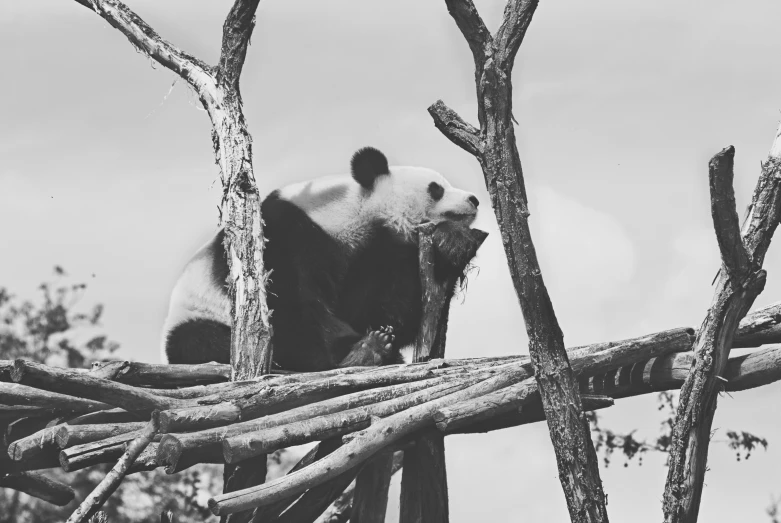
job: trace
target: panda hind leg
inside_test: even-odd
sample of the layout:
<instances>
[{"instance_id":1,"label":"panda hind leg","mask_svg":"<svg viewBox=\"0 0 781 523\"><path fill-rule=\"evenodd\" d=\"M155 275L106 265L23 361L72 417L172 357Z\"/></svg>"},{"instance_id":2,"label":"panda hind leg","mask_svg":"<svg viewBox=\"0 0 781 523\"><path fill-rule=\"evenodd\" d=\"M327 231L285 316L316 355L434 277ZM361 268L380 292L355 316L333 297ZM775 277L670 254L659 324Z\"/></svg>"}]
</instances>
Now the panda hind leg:
<instances>
[{"instance_id":1,"label":"panda hind leg","mask_svg":"<svg viewBox=\"0 0 781 523\"><path fill-rule=\"evenodd\" d=\"M345 358L340 362L339 367L368 366L378 366L399 363L403 363L403 359L395 344L395 337L392 327L386 326L376 330L368 332L364 337L354 344L352 348Z\"/></svg>"}]
</instances>

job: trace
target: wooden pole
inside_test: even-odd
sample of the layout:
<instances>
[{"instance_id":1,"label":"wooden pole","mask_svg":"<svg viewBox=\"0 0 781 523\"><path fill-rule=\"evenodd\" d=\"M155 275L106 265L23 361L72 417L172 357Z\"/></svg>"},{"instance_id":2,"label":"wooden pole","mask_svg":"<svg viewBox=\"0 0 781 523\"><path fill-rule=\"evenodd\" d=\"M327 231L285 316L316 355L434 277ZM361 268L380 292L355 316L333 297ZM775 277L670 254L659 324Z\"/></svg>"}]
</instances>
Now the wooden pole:
<instances>
[{"instance_id":1,"label":"wooden pole","mask_svg":"<svg viewBox=\"0 0 781 523\"><path fill-rule=\"evenodd\" d=\"M446 523L449 519L447 484L444 449L444 434L434 429L429 429L421 432L413 447L404 452L400 509L400 523ZM413 362L427 361L433 358L444 358L447 325L451 300L455 291L457 277L447 278L443 281L438 281L434 272L435 256L434 234L435 228L431 223L419 227L419 265L423 302L423 318L414 349ZM391 473L392 457L386 457L383 465L389 478ZM481 245L487 235L474 229L473 234ZM359 500L356 488L356 508ZM466 267L460 267L462 274Z\"/></svg>"},{"instance_id":2,"label":"wooden pole","mask_svg":"<svg viewBox=\"0 0 781 523\"><path fill-rule=\"evenodd\" d=\"M479 129L469 124L440 100L428 108L437 128L451 141L474 156L480 164L500 230L511 276L522 310L529 340L529 348L557 461L559 477L572 521L579 523L607 522L606 502L588 422L584 416L576 378L570 366L561 330L549 295L545 285L530 231L528 202L520 156L517 148L512 107L512 75L514 62L538 4L538 0L508 0L500 26L494 35L487 29L472 0L445 0L448 10L468 44L474 59Z\"/></svg>"},{"instance_id":3,"label":"wooden pole","mask_svg":"<svg viewBox=\"0 0 781 523\"><path fill-rule=\"evenodd\" d=\"M697 522L707 463L708 450L718 395L729 384L724 375L738 324L764 288L766 275L762 267L765 255L781 216L781 127L779 127L768 158L763 164L746 220L742 228L738 218L733 187L734 148L730 146L713 157L709 164L711 211L722 263L714 296L694 345L695 361L682 387L673 432L673 440L670 449L670 465L665 487L663 506L666 523L693 523Z\"/></svg>"}]
</instances>

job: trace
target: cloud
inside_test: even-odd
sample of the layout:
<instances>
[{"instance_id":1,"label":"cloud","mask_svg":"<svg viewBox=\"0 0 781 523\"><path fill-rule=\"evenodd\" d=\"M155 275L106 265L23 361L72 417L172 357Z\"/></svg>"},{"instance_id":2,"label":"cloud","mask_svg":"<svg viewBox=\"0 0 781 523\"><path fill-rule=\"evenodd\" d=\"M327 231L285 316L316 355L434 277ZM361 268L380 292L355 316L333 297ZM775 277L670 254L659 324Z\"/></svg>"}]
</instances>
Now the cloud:
<instances>
[{"instance_id":1,"label":"cloud","mask_svg":"<svg viewBox=\"0 0 781 523\"><path fill-rule=\"evenodd\" d=\"M596 303L619 295L623 290L623 286L632 279L635 269L635 255L631 239L617 220L608 214L591 208L548 187L543 186L535 189L530 201L531 219L535 242L546 283L554 291L568 301Z\"/></svg>"}]
</instances>

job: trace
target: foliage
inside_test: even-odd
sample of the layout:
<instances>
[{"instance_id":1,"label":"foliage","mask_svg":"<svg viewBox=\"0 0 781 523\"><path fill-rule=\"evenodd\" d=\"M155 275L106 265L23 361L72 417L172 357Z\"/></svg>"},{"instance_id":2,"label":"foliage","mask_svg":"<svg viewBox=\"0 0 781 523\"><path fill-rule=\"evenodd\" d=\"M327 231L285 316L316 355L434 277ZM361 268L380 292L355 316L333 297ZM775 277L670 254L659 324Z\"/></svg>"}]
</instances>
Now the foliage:
<instances>
[{"instance_id":1,"label":"foliage","mask_svg":"<svg viewBox=\"0 0 781 523\"><path fill-rule=\"evenodd\" d=\"M628 433L621 434L600 426L597 412L587 412L586 416L590 423L596 452L602 454L605 467L609 466L614 452L617 451L625 457L624 466L627 467L634 458L638 458L638 465L642 465L643 455L649 451L668 453L672 440L672 434L677 408L677 392L671 392L665 391L658 394L658 410L664 414L660 426L660 434L654 439L636 439L634 430ZM741 461L741 451L744 459L748 459L752 451L760 445L766 449L768 444L767 440L747 432L726 431L727 445L736 452L737 461ZM669 464L666 460L665 467Z\"/></svg>"},{"instance_id":2,"label":"foliage","mask_svg":"<svg viewBox=\"0 0 781 523\"><path fill-rule=\"evenodd\" d=\"M116 342L109 341L105 335L96 332L103 313L103 305L95 305L90 312L75 312L74 308L82 297L86 289L86 283L69 284L65 282L67 275L61 267L54 266L55 281L40 284L41 302L21 301L4 288L0 289L0 359L24 358L46 363L58 358L70 367L85 367L95 360L102 359L117 350L119 346ZM78 341L84 334L88 336L82 341Z\"/></svg>"},{"instance_id":3,"label":"foliage","mask_svg":"<svg viewBox=\"0 0 781 523\"><path fill-rule=\"evenodd\" d=\"M766 512L770 519L771 523L781 523L781 497L771 499L771 504L767 507Z\"/></svg>"},{"instance_id":4,"label":"foliage","mask_svg":"<svg viewBox=\"0 0 781 523\"><path fill-rule=\"evenodd\" d=\"M78 312L77 306L87 289L84 283L68 284L65 270L55 266L53 280L39 285L40 297L37 301L21 300L0 286L0 359L24 358L50 364L72 367L89 367L92 362L106 359L120 347L100 331L103 306L95 305L87 312ZM127 478L103 508L110 522L135 522L158 521L162 510L172 510L177 522L216 520L211 514L206 504L208 496L222 489L221 467L214 465L199 465L177 475L167 475L161 471L134 475ZM45 472L48 476L73 486L77 498L66 507L58 507L9 489L0 489L0 522L39 523L65 520L76 507L105 475L111 466L106 464L67 474L58 468ZM5 436L6 426L0 426Z\"/></svg>"},{"instance_id":5,"label":"foliage","mask_svg":"<svg viewBox=\"0 0 781 523\"><path fill-rule=\"evenodd\" d=\"M728 438L728 444L730 448L736 451L736 457L737 461L741 461L741 451L744 451L744 459L748 459L750 456L752 451L760 445L766 450L768 445L767 440L765 439L744 431L738 433L734 431L728 431L726 434Z\"/></svg>"}]
</instances>

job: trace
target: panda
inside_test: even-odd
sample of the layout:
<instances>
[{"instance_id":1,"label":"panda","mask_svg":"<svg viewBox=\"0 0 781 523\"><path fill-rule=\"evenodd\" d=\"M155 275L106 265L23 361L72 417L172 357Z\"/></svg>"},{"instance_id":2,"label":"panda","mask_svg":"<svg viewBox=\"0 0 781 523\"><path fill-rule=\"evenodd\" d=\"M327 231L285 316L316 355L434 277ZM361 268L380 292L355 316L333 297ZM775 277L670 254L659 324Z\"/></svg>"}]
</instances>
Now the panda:
<instances>
[{"instance_id":1,"label":"panda","mask_svg":"<svg viewBox=\"0 0 781 523\"><path fill-rule=\"evenodd\" d=\"M479 202L474 194L452 187L440 173L423 167L390 167L384 153L367 146L352 155L350 175L326 176L276 189L263 200L261 210L267 242L264 254L265 269L271 271L267 290L275 368L297 371L317 371L350 366L371 366L402 362L398 349L413 344L422 318L422 295L418 264L417 225L434 222L435 272L436 278L457 278L474 255L480 242L469 228L476 216ZM230 363L231 309L226 281L229 273L224 246L224 231L220 230L188 263L173 290L163 335L163 352L169 363Z\"/></svg>"}]
</instances>

